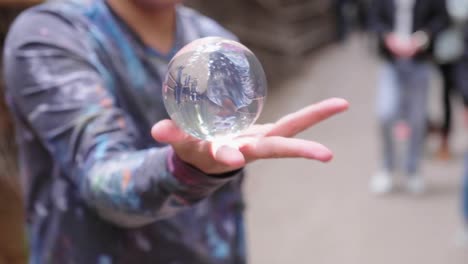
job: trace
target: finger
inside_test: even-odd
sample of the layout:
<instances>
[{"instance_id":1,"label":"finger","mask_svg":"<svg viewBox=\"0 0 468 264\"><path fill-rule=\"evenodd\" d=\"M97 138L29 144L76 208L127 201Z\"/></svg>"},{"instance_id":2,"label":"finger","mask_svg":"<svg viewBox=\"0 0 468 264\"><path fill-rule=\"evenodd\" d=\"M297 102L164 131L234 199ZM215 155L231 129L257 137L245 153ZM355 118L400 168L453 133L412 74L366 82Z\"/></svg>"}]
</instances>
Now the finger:
<instances>
[{"instance_id":1,"label":"finger","mask_svg":"<svg viewBox=\"0 0 468 264\"><path fill-rule=\"evenodd\" d=\"M245 165L245 160L243 154L237 149L227 146L220 146L216 151L214 155L215 160L220 163L230 168L233 170L244 167Z\"/></svg>"},{"instance_id":2,"label":"finger","mask_svg":"<svg viewBox=\"0 0 468 264\"><path fill-rule=\"evenodd\" d=\"M330 161L333 157L333 153L326 147L321 144L314 142L295 138L275 137L266 137L260 139L254 143L241 146L240 150L249 162L254 160L261 159L284 158L301 158L312 159L324 162Z\"/></svg>"},{"instance_id":3,"label":"finger","mask_svg":"<svg viewBox=\"0 0 468 264\"><path fill-rule=\"evenodd\" d=\"M187 140L191 137L190 136L186 134L186 133L176 126L176 124L171 120L166 119L159 122L154 125L151 131L152 137L157 141L163 143L170 144L174 144L183 141Z\"/></svg>"},{"instance_id":4,"label":"finger","mask_svg":"<svg viewBox=\"0 0 468 264\"><path fill-rule=\"evenodd\" d=\"M282 118L275 123L273 127L267 135L268 136L276 136L291 137L320 122L336 114L344 111L348 109L349 104L346 100L338 98L332 98L310 106L304 108L294 113L288 115Z\"/></svg>"},{"instance_id":5,"label":"finger","mask_svg":"<svg viewBox=\"0 0 468 264\"><path fill-rule=\"evenodd\" d=\"M261 125L254 125L245 130L242 134L238 135L236 138L250 137L263 136L270 132L274 127L274 124L263 124Z\"/></svg>"}]
</instances>

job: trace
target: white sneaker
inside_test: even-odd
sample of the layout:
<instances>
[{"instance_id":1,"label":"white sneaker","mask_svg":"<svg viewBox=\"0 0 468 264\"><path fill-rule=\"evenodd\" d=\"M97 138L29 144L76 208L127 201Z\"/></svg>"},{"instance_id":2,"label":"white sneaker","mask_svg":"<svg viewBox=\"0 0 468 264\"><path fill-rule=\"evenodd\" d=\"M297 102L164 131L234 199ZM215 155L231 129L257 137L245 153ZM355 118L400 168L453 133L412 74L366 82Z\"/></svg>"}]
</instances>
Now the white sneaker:
<instances>
[{"instance_id":1,"label":"white sneaker","mask_svg":"<svg viewBox=\"0 0 468 264\"><path fill-rule=\"evenodd\" d=\"M468 226L464 227L458 235L457 233L456 240L456 245L459 247L464 248L468 248Z\"/></svg>"},{"instance_id":2,"label":"white sneaker","mask_svg":"<svg viewBox=\"0 0 468 264\"><path fill-rule=\"evenodd\" d=\"M370 191L375 194L386 194L392 191L394 185L393 180L393 178L390 172L386 171L381 171L377 173L371 178L370 185Z\"/></svg>"},{"instance_id":3,"label":"white sneaker","mask_svg":"<svg viewBox=\"0 0 468 264\"><path fill-rule=\"evenodd\" d=\"M415 175L410 175L407 177L406 186L407 191L413 194L422 194L425 190L426 188L424 180L419 174L413 174Z\"/></svg>"}]
</instances>

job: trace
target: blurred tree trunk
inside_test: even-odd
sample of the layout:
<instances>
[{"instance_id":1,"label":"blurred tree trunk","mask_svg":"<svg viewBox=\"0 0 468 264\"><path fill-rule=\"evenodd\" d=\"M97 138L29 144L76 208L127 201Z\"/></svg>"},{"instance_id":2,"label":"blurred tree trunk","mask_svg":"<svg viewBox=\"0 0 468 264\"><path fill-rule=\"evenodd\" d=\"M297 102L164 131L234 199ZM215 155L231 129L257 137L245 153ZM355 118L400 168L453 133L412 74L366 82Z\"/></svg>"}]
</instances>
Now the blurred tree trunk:
<instances>
[{"instance_id":1,"label":"blurred tree trunk","mask_svg":"<svg viewBox=\"0 0 468 264\"><path fill-rule=\"evenodd\" d=\"M18 182L18 174L16 158L17 153L14 138L14 132L13 125L3 99L3 86L2 88L0 106L0 199L0 264L4 259L4 263L15 264L27 263L27 254L24 229L24 215L23 206L20 189Z\"/></svg>"}]
</instances>

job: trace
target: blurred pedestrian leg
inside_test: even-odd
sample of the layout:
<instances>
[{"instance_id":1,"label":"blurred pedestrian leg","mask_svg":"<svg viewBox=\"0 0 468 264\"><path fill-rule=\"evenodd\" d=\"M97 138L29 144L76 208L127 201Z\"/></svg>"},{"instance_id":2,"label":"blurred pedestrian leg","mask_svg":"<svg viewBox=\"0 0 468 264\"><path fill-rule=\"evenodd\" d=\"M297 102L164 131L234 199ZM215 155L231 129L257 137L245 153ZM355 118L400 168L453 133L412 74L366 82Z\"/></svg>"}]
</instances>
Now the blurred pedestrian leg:
<instances>
[{"instance_id":1,"label":"blurred pedestrian leg","mask_svg":"<svg viewBox=\"0 0 468 264\"><path fill-rule=\"evenodd\" d=\"M395 170L396 163L395 158L395 144L393 134L393 128L399 120L400 116L400 105L401 90L400 92L398 73L396 69L392 63L384 63L380 72L378 88L377 107L378 118L380 123L380 128L383 145L383 168L385 171L392 172Z\"/></svg>"},{"instance_id":2,"label":"blurred pedestrian leg","mask_svg":"<svg viewBox=\"0 0 468 264\"><path fill-rule=\"evenodd\" d=\"M407 122L410 128L410 135L404 166L405 173L410 177L418 176L423 147L427 116L427 107L430 69L428 64L414 61L408 61L408 69L403 68L400 74L401 78L402 100L401 110L403 111L403 117Z\"/></svg>"},{"instance_id":3,"label":"blurred pedestrian leg","mask_svg":"<svg viewBox=\"0 0 468 264\"><path fill-rule=\"evenodd\" d=\"M463 177L462 194L462 202L463 220L463 224L461 233L458 235L457 240L457 244L460 246L464 247L468 247L468 152L466 152L464 162L464 173Z\"/></svg>"},{"instance_id":4,"label":"blurred pedestrian leg","mask_svg":"<svg viewBox=\"0 0 468 264\"><path fill-rule=\"evenodd\" d=\"M446 160L450 159L452 156L449 143L450 139L452 124L452 104L451 95L454 88L454 78L453 74L454 64L440 64L439 67L442 76L443 92L442 98L443 104L443 120L440 133L441 133L441 143L437 155L438 159Z\"/></svg>"},{"instance_id":5,"label":"blurred pedestrian leg","mask_svg":"<svg viewBox=\"0 0 468 264\"><path fill-rule=\"evenodd\" d=\"M351 5L351 1L349 0L334 0L333 3L333 8L335 13L336 21L336 28L337 40L341 42L345 41L350 29L350 19L348 10L350 9Z\"/></svg>"},{"instance_id":6,"label":"blurred pedestrian leg","mask_svg":"<svg viewBox=\"0 0 468 264\"><path fill-rule=\"evenodd\" d=\"M409 127L410 133L406 153L402 163L404 172L408 175L408 180L415 188L409 187L416 192L423 188L421 180L419 176L419 165L421 158L424 139L426 120L426 114L429 80L429 66L427 63L408 60L397 60L393 62L384 63L380 73L378 87L377 110L380 127L380 131L383 144L382 149L382 155L383 159L382 170L391 175L397 168L399 157L396 152L396 145L393 131L396 124L401 120L406 121ZM379 192L378 188L371 182L371 189L375 192ZM373 182L378 182L379 180L374 178Z\"/></svg>"}]
</instances>

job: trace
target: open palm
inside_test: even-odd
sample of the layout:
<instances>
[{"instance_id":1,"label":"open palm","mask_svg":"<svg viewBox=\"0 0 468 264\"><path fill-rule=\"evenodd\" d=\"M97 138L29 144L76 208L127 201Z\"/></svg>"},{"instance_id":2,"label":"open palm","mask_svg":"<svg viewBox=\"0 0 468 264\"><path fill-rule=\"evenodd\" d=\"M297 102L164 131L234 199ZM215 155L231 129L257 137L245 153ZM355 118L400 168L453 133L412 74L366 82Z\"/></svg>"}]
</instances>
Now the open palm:
<instances>
[{"instance_id":1,"label":"open palm","mask_svg":"<svg viewBox=\"0 0 468 264\"><path fill-rule=\"evenodd\" d=\"M172 120L164 120L159 122L152 128L152 136L159 142L170 144L179 158L208 174L219 174L235 170L243 167L250 162L261 159L284 158L306 158L326 162L332 159L333 155L329 149L321 144L313 141L295 138L297 134L338 113L345 111L349 105L344 99L332 98L304 108L294 113L285 116L272 124L256 125L245 131L226 144L200 140L189 135L177 127Z\"/></svg>"}]
</instances>

